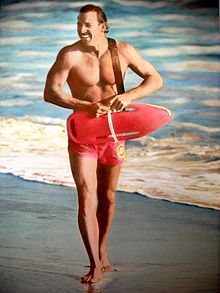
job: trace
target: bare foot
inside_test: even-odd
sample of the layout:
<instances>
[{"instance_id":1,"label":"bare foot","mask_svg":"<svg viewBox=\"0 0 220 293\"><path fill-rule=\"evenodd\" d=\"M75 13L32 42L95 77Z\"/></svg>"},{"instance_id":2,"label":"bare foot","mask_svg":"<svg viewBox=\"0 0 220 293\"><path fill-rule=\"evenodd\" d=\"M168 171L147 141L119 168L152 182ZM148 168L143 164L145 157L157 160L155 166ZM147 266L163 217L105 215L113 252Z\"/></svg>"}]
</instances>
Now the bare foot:
<instances>
[{"instance_id":1,"label":"bare foot","mask_svg":"<svg viewBox=\"0 0 220 293\"><path fill-rule=\"evenodd\" d=\"M101 259L102 269L101 267L102 272L113 272L118 270L114 268L109 260L107 256L103 257Z\"/></svg>"},{"instance_id":2,"label":"bare foot","mask_svg":"<svg viewBox=\"0 0 220 293\"><path fill-rule=\"evenodd\" d=\"M108 265L102 266L102 272L112 272L119 271L110 264Z\"/></svg>"},{"instance_id":3,"label":"bare foot","mask_svg":"<svg viewBox=\"0 0 220 293\"><path fill-rule=\"evenodd\" d=\"M103 278L102 274L102 270L99 268L91 268L91 269L88 274L82 277L81 278L81 282L84 283L95 283L101 281Z\"/></svg>"}]
</instances>

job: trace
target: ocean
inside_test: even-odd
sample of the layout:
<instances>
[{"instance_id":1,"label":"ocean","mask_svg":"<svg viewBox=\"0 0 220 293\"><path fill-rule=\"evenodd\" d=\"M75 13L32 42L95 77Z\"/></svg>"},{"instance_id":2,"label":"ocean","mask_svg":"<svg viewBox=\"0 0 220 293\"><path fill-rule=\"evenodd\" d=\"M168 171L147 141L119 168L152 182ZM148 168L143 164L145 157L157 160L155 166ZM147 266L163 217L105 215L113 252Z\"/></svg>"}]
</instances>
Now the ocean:
<instances>
[{"instance_id":1,"label":"ocean","mask_svg":"<svg viewBox=\"0 0 220 293\"><path fill-rule=\"evenodd\" d=\"M167 107L172 111L175 117L171 123L159 130L143 138L127 142L127 154L121 175L118 190L140 193L149 197L205 207L220 209L220 148L219 144L220 132L220 88L219 29L218 10L215 0L209 6L200 1L135 1L116 0L112 1L93 1L92 3L102 6L107 13L110 28L109 37L128 42L137 48L145 59L152 63L164 78L164 89L141 99L138 103L147 103ZM66 119L71 111L43 102L43 91L47 73L54 61L59 50L77 40L76 22L79 8L88 2L80 1L2 1L1 14L1 55L0 120L0 172L13 174L26 179L70 186L74 186L69 166L67 150ZM141 81L132 71L128 71L125 80L125 89L130 89ZM69 90L65 85L65 90L68 94Z\"/></svg>"}]
</instances>

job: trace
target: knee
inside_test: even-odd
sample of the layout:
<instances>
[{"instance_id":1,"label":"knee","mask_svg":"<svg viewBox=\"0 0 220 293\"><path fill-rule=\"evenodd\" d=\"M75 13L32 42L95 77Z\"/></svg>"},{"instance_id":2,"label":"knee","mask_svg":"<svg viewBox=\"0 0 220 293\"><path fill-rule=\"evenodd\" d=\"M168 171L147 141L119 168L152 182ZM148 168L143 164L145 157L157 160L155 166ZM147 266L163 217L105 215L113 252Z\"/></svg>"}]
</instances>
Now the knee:
<instances>
[{"instance_id":1,"label":"knee","mask_svg":"<svg viewBox=\"0 0 220 293\"><path fill-rule=\"evenodd\" d=\"M114 205L115 203L115 189L110 188L104 191L100 191L99 195L99 199L102 204L109 207L110 206Z\"/></svg>"},{"instance_id":2,"label":"knee","mask_svg":"<svg viewBox=\"0 0 220 293\"><path fill-rule=\"evenodd\" d=\"M115 204L115 190L113 189L108 189L106 193L106 200L109 206L110 205Z\"/></svg>"},{"instance_id":3,"label":"knee","mask_svg":"<svg viewBox=\"0 0 220 293\"><path fill-rule=\"evenodd\" d=\"M95 190L91 189L93 188L88 188L88 186L84 185L80 186L77 186L78 195L79 211L81 211L85 212L89 210L95 209L96 205L96 203L97 199Z\"/></svg>"}]
</instances>

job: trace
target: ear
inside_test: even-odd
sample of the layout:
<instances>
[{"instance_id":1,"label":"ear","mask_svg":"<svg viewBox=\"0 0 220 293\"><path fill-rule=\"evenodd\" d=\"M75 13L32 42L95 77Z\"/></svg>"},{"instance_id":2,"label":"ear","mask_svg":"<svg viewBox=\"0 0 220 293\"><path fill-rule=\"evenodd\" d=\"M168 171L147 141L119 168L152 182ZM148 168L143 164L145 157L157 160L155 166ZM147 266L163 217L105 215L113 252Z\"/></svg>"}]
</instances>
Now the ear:
<instances>
[{"instance_id":1,"label":"ear","mask_svg":"<svg viewBox=\"0 0 220 293\"><path fill-rule=\"evenodd\" d=\"M100 25L102 25L102 31L105 32L106 32L107 28L107 24L108 23L104 22Z\"/></svg>"}]
</instances>

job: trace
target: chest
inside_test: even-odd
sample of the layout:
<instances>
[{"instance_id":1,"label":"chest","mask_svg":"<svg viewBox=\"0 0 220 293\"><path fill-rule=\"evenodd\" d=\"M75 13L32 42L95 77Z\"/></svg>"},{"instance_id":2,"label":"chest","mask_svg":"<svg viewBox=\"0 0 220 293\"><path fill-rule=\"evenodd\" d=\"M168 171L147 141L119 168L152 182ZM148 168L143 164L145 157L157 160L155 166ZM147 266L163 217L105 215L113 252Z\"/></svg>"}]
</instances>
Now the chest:
<instances>
[{"instance_id":1,"label":"chest","mask_svg":"<svg viewBox=\"0 0 220 293\"><path fill-rule=\"evenodd\" d=\"M111 56L109 51L105 55L100 58L97 58L97 57L90 54L86 54L75 68L74 67L71 71L72 78L79 84L87 87L95 85L111 85L115 84L115 79L113 70Z\"/></svg>"}]
</instances>

